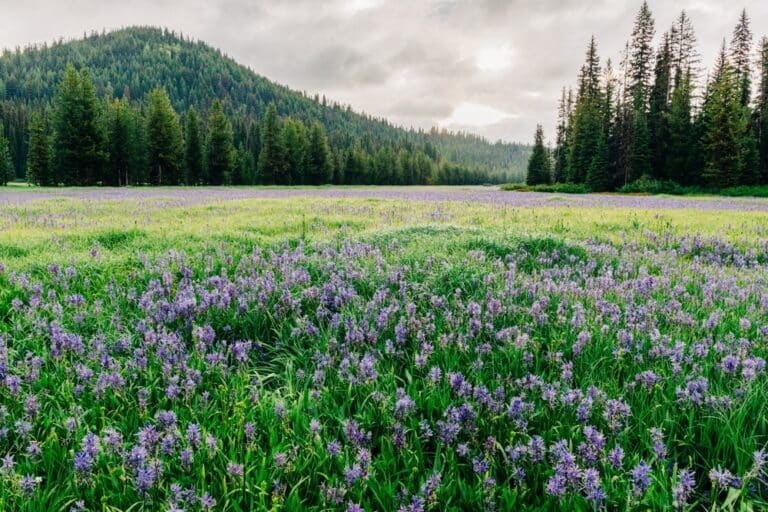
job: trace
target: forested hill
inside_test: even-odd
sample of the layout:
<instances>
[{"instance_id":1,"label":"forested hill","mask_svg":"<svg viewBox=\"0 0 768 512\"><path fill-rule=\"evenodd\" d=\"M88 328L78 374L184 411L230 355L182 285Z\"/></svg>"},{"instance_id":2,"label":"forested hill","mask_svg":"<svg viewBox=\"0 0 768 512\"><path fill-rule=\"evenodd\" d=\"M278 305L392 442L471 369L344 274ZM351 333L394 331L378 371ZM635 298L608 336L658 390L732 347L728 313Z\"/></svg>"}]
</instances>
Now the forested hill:
<instances>
[{"instance_id":1,"label":"forested hill","mask_svg":"<svg viewBox=\"0 0 768 512\"><path fill-rule=\"evenodd\" d=\"M522 177L530 149L527 145L489 142L474 135L448 133L436 130L424 131L405 130L382 119L354 112L352 108L298 92L264 78L203 42L195 41L168 30L148 27L133 27L106 33L95 33L77 41L63 41L4 52L0 59L0 118L5 126L5 135L10 141L11 155L17 176L23 176L28 150L28 124L32 111L50 112L68 62L80 69L87 67L99 98L127 98L130 102L141 104L154 88L161 86L166 89L173 108L182 116L191 107L206 113L215 99L219 98L236 131L254 120L262 120L270 104L274 104L281 118L290 117L308 125L318 120L326 129L331 149L340 151L359 143L373 154L382 146L412 144L434 152L447 162L461 168L461 172L473 173L476 180L500 182Z\"/></svg>"}]
</instances>

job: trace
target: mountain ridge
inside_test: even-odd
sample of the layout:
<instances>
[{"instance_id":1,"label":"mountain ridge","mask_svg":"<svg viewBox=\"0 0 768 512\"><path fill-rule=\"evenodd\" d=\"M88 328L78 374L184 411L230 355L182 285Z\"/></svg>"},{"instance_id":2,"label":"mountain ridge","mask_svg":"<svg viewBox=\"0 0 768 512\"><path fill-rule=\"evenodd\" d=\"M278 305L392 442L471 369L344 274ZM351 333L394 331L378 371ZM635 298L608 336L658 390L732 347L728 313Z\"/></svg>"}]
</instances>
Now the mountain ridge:
<instances>
[{"instance_id":1,"label":"mountain ridge","mask_svg":"<svg viewBox=\"0 0 768 512\"><path fill-rule=\"evenodd\" d=\"M0 118L10 110L12 115L20 115L13 110L49 108L67 63L88 68L99 95L142 100L154 87L161 85L167 89L173 107L180 113L192 106L203 112L218 98L229 115L236 119L263 118L269 104L274 103L281 117L290 116L308 123L318 120L327 128L331 144L348 145L351 139L360 139L374 145L407 140L417 144L432 144L444 158L454 163L482 170L491 181L508 181L522 176L530 149L528 145L498 141L494 143L478 135L437 129L421 130L396 125L384 118L353 110L351 106L329 101L317 95L312 96L266 78L251 68L237 62L223 51L204 42L164 28L148 26L133 26L110 31L93 32L83 38L31 45L14 51L6 50L0 56ZM25 147L23 137L16 132L12 150L17 171L23 166ZM6 126L6 132L13 132L14 126Z\"/></svg>"}]
</instances>

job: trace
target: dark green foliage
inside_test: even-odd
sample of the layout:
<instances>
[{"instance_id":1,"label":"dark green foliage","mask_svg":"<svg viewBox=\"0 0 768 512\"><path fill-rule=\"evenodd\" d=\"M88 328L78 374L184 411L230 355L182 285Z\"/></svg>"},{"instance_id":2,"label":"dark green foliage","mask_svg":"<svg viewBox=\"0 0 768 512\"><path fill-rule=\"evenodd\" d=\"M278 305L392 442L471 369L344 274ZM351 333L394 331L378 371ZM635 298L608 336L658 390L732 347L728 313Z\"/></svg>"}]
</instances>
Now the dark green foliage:
<instances>
[{"instance_id":1,"label":"dark green foliage","mask_svg":"<svg viewBox=\"0 0 768 512\"><path fill-rule=\"evenodd\" d=\"M669 110L666 114L666 125L668 133L668 138L665 143L666 151L662 171L655 173L684 185L694 182L691 170L692 165L692 148L693 130L691 104L692 97L690 73L677 71L676 84L671 100Z\"/></svg>"},{"instance_id":2,"label":"dark green foliage","mask_svg":"<svg viewBox=\"0 0 768 512\"><path fill-rule=\"evenodd\" d=\"M150 92L159 86L166 89L172 106L178 112L186 112L192 105L200 112L208 111L214 99L219 99L232 124L236 148L241 142L256 162L260 158L259 130L270 104L274 105L279 118L291 117L309 127L315 121L322 123L335 154L349 153L357 144L372 157L384 145L409 150L424 149L434 163L434 179L439 171L438 160L449 161L456 172L451 175L474 182L503 182L523 177L530 147L518 144L490 143L481 137L465 133L455 134L441 129L423 130L403 130L384 120L356 113L349 107L294 91L269 81L203 43L190 40L168 30L145 27L134 27L106 33L94 33L83 39L29 48L16 53L8 51L0 56L0 115L5 123L15 169L21 176L26 168L28 132L27 127L31 111L45 109L50 105L64 76L67 62L71 62L79 69L89 68L98 97L105 96L110 103L113 95L127 99L138 113L146 109ZM146 151L130 152L137 168L134 173L142 180L147 180ZM142 134L137 132L136 141L140 142Z\"/></svg>"},{"instance_id":3,"label":"dark green foliage","mask_svg":"<svg viewBox=\"0 0 768 512\"><path fill-rule=\"evenodd\" d=\"M760 89L756 112L755 134L759 150L759 162L760 182L764 183L768 182L768 38L763 38L761 45Z\"/></svg>"},{"instance_id":4,"label":"dark green foliage","mask_svg":"<svg viewBox=\"0 0 768 512\"><path fill-rule=\"evenodd\" d=\"M233 142L232 126L224 113L220 102L215 99L208 115L208 137L206 149L206 171L209 185L222 185L231 181L236 162L236 154Z\"/></svg>"},{"instance_id":5,"label":"dark green foliage","mask_svg":"<svg viewBox=\"0 0 768 512\"><path fill-rule=\"evenodd\" d=\"M604 135L600 134L593 158L586 177L586 185L592 192L602 192L610 190L611 186L611 182L609 174L609 151L606 139Z\"/></svg>"},{"instance_id":6,"label":"dark green foliage","mask_svg":"<svg viewBox=\"0 0 768 512\"><path fill-rule=\"evenodd\" d=\"M104 185L115 186L128 185L131 166L131 145L132 128L130 107L125 99L121 100L114 99L110 106L108 114L109 171L104 180Z\"/></svg>"},{"instance_id":7,"label":"dark green foliage","mask_svg":"<svg viewBox=\"0 0 768 512\"><path fill-rule=\"evenodd\" d=\"M190 185L199 185L207 181L204 176L203 159L203 138L200 120L196 110L193 106L187 111L185 130L185 151L186 183Z\"/></svg>"},{"instance_id":8,"label":"dark green foliage","mask_svg":"<svg viewBox=\"0 0 768 512\"><path fill-rule=\"evenodd\" d=\"M650 102L648 117L648 124L651 160L650 164L654 174L658 178L668 178L663 174L666 169L665 163L669 150L669 121L672 57L669 36L665 36L662 46L657 54L653 85L651 89Z\"/></svg>"},{"instance_id":9,"label":"dark green foliage","mask_svg":"<svg viewBox=\"0 0 768 512\"><path fill-rule=\"evenodd\" d=\"M101 109L88 70L84 69L78 74L73 65L68 64L55 101L54 127L55 131L56 179L66 185L94 185L103 181L103 173L108 156L105 146L106 136L101 119Z\"/></svg>"},{"instance_id":10,"label":"dark green foliage","mask_svg":"<svg viewBox=\"0 0 768 512\"><path fill-rule=\"evenodd\" d=\"M552 177L553 183L559 183L565 181L566 175L568 168L568 120L569 116L568 107L568 102L565 87L563 89L558 112L558 119L555 148L553 154L554 163Z\"/></svg>"},{"instance_id":11,"label":"dark green foliage","mask_svg":"<svg viewBox=\"0 0 768 512\"><path fill-rule=\"evenodd\" d=\"M263 184L268 185L273 185L284 179L284 150L280 133L281 129L277 115L276 107L271 104L267 111L261 131L261 150L258 162L258 173Z\"/></svg>"},{"instance_id":12,"label":"dark green foliage","mask_svg":"<svg viewBox=\"0 0 768 512\"><path fill-rule=\"evenodd\" d=\"M304 184L307 176L308 141L305 126L300 122L289 118L284 124L282 132L282 146L285 153L285 172L278 176L278 184L287 185L293 185Z\"/></svg>"},{"instance_id":13,"label":"dark green foliage","mask_svg":"<svg viewBox=\"0 0 768 512\"><path fill-rule=\"evenodd\" d=\"M544 145L543 138L543 129L541 125L537 125L535 136L535 140L532 154L529 160L526 182L527 185L549 184L551 177L551 162L549 152Z\"/></svg>"},{"instance_id":14,"label":"dark green foliage","mask_svg":"<svg viewBox=\"0 0 768 512\"><path fill-rule=\"evenodd\" d=\"M555 151L555 181L561 181L560 172L564 169L564 179L576 183L585 183L593 190L609 190L614 187L629 192L671 187L665 185L673 181L682 190L718 190L740 184L751 185L768 181L768 39L761 43L761 66L759 95L753 109L751 102L751 61L752 35L747 13L743 11L727 53L725 43L703 94L696 91L699 58L695 47L696 39L690 19L684 10L668 32L664 34L655 59L651 49L656 25L647 3L643 2L635 21L631 39L626 46L622 66L623 84L615 104L613 98L613 75L608 64L602 84L599 75L599 62L593 37L579 76L579 87L575 107L571 110L563 92L558 113L557 140ZM649 183L664 183L664 187L649 186ZM637 188L632 185L637 180L642 180Z\"/></svg>"},{"instance_id":15,"label":"dark green foliage","mask_svg":"<svg viewBox=\"0 0 768 512\"><path fill-rule=\"evenodd\" d=\"M50 137L44 120L39 112L35 112L30 119L29 131L30 135L29 140L29 151L27 161L27 169L26 178L29 183L44 186L53 185L51 172L52 150Z\"/></svg>"},{"instance_id":16,"label":"dark green foliage","mask_svg":"<svg viewBox=\"0 0 768 512\"><path fill-rule=\"evenodd\" d=\"M587 51L586 62L582 67L578 92L570 130L570 152L568 163L567 181L574 183L584 183L603 129L603 121L602 110L603 104L600 86L600 67L596 41L593 36Z\"/></svg>"},{"instance_id":17,"label":"dark green foliage","mask_svg":"<svg viewBox=\"0 0 768 512\"><path fill-rule=\"evenodd\" d=\"M11 159L9 140L4 136L2 124L0 127L0 185L4 186L13 178L13 165Z\"/></svg>"},{"instance_id":18,"label":"dark green foliage","mask_svg":"<svg viewBox=\"0 0 768 512\"><path fill-rule=\"evenodd\" d=\"M157 88L150 93L149 97L147 129L149 166L150 172L149 178L152 185L176 185L182 182L183 145L178 116L171 105L165 89Z\"/></svg>"},{"instance_id":19,"label":"dark green foliage","mask_svg":"<svg viewBox=\"0 0 768 512\"><path fill-rule=\"evenodd\" d=\"M740 178L740 156L741 144L739 137L742 127L742 110L736 78L725 53L724 44L718 62L714 80L711 84L702 115L704 132L702 142L706 158L703 175L706 184L719 189L738 185Z\"/></svg>"},{"instance_id":20,"label":"dark green foliage","mask_svg":"<svg viewBox=\"0 0 768 512\"><path fill-rule=\"evenodd\" d=\"M324 129L320 123L314 122L309 133L306 163L306 184L317 185L329 182L332 176L332 163L326 134ZM386 182L392 182L392 179Z\"/></svg>"}]
</instances>

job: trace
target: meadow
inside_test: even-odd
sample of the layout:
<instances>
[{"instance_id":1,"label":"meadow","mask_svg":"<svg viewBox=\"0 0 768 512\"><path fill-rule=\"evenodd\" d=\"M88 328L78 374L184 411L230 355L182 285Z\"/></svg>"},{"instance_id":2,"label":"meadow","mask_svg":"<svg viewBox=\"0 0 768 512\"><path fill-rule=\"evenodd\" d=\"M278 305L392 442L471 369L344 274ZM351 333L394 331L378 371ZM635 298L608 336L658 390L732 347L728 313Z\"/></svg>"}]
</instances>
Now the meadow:
<instances>
[{"instance_id":1,"label":"meadow","mask_svg":"<svg viewBox=\"0 0 768 512\"><path fill-rule=\"evenodd\" d=\"M11 189L0 192L0 511L161 511L333 510L346 511L575 510L757 510L768 507L768 377L768 199L517 193L480 187L348 188Z\"/></svg>"}]
</instances>

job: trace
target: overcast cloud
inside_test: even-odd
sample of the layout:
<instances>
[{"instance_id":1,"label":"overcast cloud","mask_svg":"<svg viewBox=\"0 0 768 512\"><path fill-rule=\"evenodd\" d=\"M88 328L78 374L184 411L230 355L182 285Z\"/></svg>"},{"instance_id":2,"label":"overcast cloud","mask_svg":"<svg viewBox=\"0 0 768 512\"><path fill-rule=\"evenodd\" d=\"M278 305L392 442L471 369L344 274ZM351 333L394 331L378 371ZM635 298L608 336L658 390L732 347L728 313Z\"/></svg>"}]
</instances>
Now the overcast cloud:
<instances>
[{"instance_id":1,"label":"overcast cloud","mask_svg":"<svg viewBox=\"0 0 768 512\"><path fill-rule=\"evenodd\" d=\"M552 135L560 87L573 83L591 33L596 35L602 56L617 59L628 37L640 0L186 0L0 0L0 48L81 36L85 32L139 24L165 26L210 43L262 75L298 90L317 93L402 125L427 128L436 125L475 132L493 139L530 141L537 121L543 123L548 134ZM756 41L768 32L768 0L694 0L670 1L650 0L659 34L670 26L680 9L685 8L693 20L705 66L711 66L722 38L729 39L742 7L748 8Z\"/></svg>"}]
</instances>

